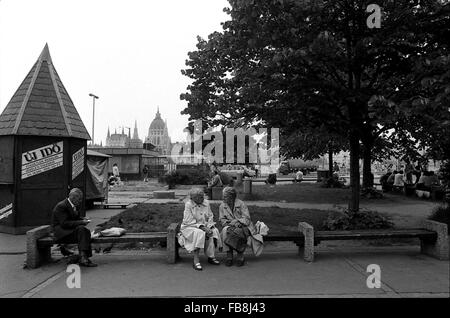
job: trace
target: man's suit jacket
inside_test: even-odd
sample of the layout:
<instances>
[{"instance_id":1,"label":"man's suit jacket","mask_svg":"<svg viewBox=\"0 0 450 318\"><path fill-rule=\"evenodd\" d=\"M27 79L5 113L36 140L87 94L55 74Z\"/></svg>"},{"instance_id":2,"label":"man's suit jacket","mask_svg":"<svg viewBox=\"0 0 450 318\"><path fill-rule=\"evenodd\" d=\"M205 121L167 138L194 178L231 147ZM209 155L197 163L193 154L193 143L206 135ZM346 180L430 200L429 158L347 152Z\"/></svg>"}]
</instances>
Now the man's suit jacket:
<instances>
[{"instance_id":1,"label":"man's suit jacket","mask_svg":"<svg viewBox=\"0 0 450 318\"><path fill-rule=\"evenodd\" d=\"M83 221L79 216L77 212L75 212L67 198L57 204L53 210L52 219L52 223L54 235L56 239L60 239L66 236L71 234L79 225L84 225Z\"/></svg>"}]
</instances>

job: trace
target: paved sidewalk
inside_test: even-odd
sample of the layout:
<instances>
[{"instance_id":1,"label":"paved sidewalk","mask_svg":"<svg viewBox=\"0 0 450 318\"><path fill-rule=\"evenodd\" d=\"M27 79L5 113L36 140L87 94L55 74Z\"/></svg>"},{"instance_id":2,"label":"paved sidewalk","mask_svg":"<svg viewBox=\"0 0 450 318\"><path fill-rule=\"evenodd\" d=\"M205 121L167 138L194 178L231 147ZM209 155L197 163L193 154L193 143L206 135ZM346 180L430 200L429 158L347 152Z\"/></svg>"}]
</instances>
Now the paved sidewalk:
<instances>
[{"instance_id":1,"label":"paved sidewalk","mask_svg":"<svg viewBox=\"0 0 450 318\"><path fill-rule=\"evenodd\" d=\"M182 251L180 261L176 264L166 264L165 250L156 250L148 252L134 251L114 251L110 254L95 255L95 260L100 266L96 268L81 268L81 289L69 289L66 284L68 274L63 261L47 265L36 270L11 269L19 260L11 256L4 263L4 257L0 257L0 264L9 268L9 274L3 282L0 296L7 297L157 297L163 296L174 297L184 296L215 297L263 296L268 297L449 297L449 264L420 254L418 247L347 249L319 249L316 261L312 263L305 262L298 256L294 245L287 244L275 249L268 246L260 257L247 256L247 265L242 267L211 266L202 258L204 270L200 272L194 271L191 264L191 256ZM369 264L378 264L381 268L381 276L382 284L380 289L369 289L366 284L367 276L366 269ZM223 259L224 253L219 253L218 257Z\"/></svg>"}]
</instances>

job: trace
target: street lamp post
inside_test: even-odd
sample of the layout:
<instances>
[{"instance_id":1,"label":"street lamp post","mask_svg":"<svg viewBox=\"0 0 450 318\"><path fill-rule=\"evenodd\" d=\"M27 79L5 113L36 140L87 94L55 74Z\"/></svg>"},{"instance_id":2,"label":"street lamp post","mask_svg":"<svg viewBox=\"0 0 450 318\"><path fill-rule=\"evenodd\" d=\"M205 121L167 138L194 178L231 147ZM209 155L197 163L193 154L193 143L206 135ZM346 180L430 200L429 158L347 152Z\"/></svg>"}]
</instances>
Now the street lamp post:
<instances>
[{"instance_id":1,"label":"street lamp post","mask_svg":"<svg viewBox=\"0 0 450 318\"><path fill-rule=\"evenodd\" d=\"M91 93L88 95L93 98L93 113L92 130L92 145L94 145L94 129L95 113L95 100L99 98L99 97Z\"/></svg>"}]
</instances>

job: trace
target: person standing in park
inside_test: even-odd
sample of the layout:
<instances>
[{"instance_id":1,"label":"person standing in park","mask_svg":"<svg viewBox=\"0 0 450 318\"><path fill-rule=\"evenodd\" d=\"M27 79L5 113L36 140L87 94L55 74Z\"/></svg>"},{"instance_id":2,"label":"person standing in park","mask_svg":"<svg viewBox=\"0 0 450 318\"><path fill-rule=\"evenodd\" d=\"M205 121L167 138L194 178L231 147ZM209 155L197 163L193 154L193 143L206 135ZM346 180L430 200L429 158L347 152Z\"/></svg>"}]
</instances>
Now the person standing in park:
<instances>
[{"instance_id":1,"label":"person standing in park","mask_svg":"<svg viewBox=\"0 0 450 318\"><path fill-rule=\"evenodd\" d=\"M339 172L340 170L339 166L337 162L334 162L334 166L333 171L335 172Z\"/></svg>"},{"instance_id":2,"label":"person standing in park","mask_svg":"<svg viewBox=\"0 0 450 318\"><path fill-rule=\"evenodd\" d=\"M79 265L87 267L94 267L98 265L94 263L89 259L92 257L91 238L90 230L85 227L90 221L85 218L81 218L79 214L79 209L83 199L83 194L81 190L77 188L73 188L70 192L68 197L56 205L53 211L52 218L52 226L54 235L56 239L56 243L63 244L69 244L75 242L78 244L79 256L80 256Z\"/></svg>"},{"instance_id":3,"label":"person standing in park","mask_svg":"<svg viewBox=\"0 0 450 318\"><path fill-rule=\"evenodd\" d=\"M148 178L149 170L147 165L144 165L143 171L144 177L144 182L148 182Z\"/></svg>"},{"instance_id":4,"label":"person standing in park","mask_svg":"<svg viewBox=\"0 0 450 318\"><path fill-rule=\"evenodd\" d=\"M119 169L117 163L114 163L113 166L112 170L113 174L113 175L117 180L121 180L119 179L120 177Z\"/></svg>"},{"instance_id":5,"label":"person standing in park","mask_svg":"<svg viewBox=\"0 0 450 318\"><path fill-rule=\"evenodd\" d=\"M206 188L206 192L209 198L213 197L212 196L212 188L215 187L222 187L223 185L223 183L218 170L214 170L213 172L213 176L209 182Z\"/></svg>"},{"instance_id":6,"label":"person standing in park","mask_svg":"<svg viewBox=\"0 0 450 318\"><path fill-rule=\"evenodd\" d=\"M180 229L180 233L178 237L178 243L190 253L194 252L193 267L194 269L200 271L202 268L199 257L200 249L204 249L205 254L208 258L208 263L215 265L219 265L220 263L215 257L215 245L220 248L222 247L222 243L219 230L215 226L213 219L214 216L210 208L209 202L204 199L204 193L201 189L195 188L190 190L190 198L185 204L183 219Z\"/></svg>"},{"instance_id":7,"label":"person standing in park","mask_svg":"<svg viewBox=\"0 0 450 318\"><path fill-rule=\"evenodd\" d=\"M406 181L404 181L408 184L412 184L412 176L415 171L414 167L409 158L406 158L405 161L405 169L404 174L405 172L405 177Z\"/></svg>"}]
</instances>

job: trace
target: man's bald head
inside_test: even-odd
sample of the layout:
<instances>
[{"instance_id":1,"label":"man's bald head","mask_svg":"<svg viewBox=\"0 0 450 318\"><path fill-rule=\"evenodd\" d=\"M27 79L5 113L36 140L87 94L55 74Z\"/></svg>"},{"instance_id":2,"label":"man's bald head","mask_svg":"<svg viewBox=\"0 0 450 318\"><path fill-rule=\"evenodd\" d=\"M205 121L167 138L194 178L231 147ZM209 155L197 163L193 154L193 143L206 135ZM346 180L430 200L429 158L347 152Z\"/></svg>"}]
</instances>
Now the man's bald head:
<instances>
[{"instance_id":1,"label":"man's bald head","mask_svg":"<svg viewBox=\"0 0 450 318\"><path fill-rule=\"evenodd\" d=\"M72 203L76 206L78 206L81 204L83 196L83 192L78 188L73 188L69 193L69 198Z\"/></svg>"}]
</instances>

